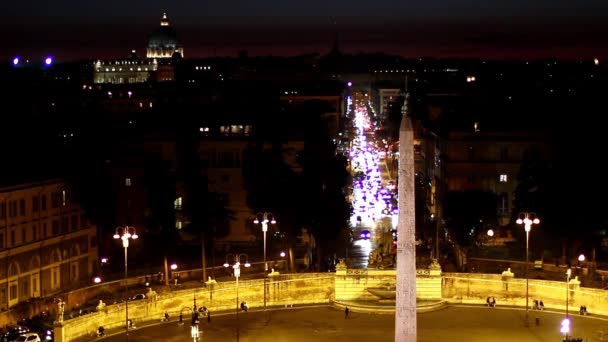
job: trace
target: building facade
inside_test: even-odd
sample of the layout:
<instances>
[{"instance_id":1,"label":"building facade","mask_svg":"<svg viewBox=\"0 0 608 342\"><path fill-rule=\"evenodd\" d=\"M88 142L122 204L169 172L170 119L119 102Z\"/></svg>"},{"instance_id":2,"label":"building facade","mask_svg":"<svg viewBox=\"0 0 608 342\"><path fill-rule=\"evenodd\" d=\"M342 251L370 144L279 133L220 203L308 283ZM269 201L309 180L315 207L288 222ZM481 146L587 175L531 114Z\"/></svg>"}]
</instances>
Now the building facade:
<instances>
[{"instance_id":1,"label":"building facade","mask_svg":"<svg viewBox=\"0 0 608 342\"><path fill-rule=\"evenodd\" d=\"M551 160L553 152L548 143L546 135L541 132L509 132L483 131L474 127L469 131L450 132L446 144L446 191L485 191L495 193L498 199L497 208L498 223L502 226L508 224L513 210L513 198L517 183L517 176L526 159L531 158L538 160Z\"/></svg>"},{"instance_id":2,"label":"building facade","mask_svg":"<svg viewBox=\"0 0 608 342\"><path fill-rule=\"evenodd\" d=\"M90 282L98 264L97 228L89 222L83 210L71 200L70 191L66 184L59 179L41 182L24 184L0 188L0 309L5 310L22 302L37 298L48 297L65 290L82 286Z\"/></svg>"}]
</instances>

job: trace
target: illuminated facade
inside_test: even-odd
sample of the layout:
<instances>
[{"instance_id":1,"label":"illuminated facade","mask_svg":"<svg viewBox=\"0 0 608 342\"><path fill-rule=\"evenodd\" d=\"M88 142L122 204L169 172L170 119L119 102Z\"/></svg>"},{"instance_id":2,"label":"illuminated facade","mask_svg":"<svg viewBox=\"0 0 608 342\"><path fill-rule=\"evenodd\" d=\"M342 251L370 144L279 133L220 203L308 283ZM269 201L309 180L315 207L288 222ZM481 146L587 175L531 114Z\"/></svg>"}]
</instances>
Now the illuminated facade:
<instances>
[{"instance_id":1,"label":"illuminated facade","mask_svg":"<svg viewBox=\"0 0 608 342\"><path fill-rule=\"evenodd\" d=\"M160 26L151 34L149 38L146 56L149 59L172 59L177 53L179 58L183 58L184 56L183 48L180 44L175 30L171 26L167 16L164 12L160 22Z\"/></svg>"},{"instance_id":2,"label":"illuminated facade","mask_svg":"<svg viewBox=\"0 0 608 342\"><path fill-rule=\"evenodd\" d=\"M64 183L59 180L47 181L0 188L0 309L5 310L18 304L36 298L48 297L60 292L88 284L97 266L98 254L96 227L89 223L83 210L70 199L70 193Z\"/></svg>"},{"instance_id":3,"label":"illuminated facade","mask_svg":"<svg viewBox=\"0 0 608 342\"><path fill-rule=\"evenodd\" d=\"M135 51L132 51L132 55L126 58L108 62L99 60L94 63L94 69L93 82L97 84L104 84L108 83L113 84L122 84L141 83L146 82L153 78L153 74L158 70L158 65L157 61L153 59L144 62L135 55Z\"/></svg>"}]
</instances>

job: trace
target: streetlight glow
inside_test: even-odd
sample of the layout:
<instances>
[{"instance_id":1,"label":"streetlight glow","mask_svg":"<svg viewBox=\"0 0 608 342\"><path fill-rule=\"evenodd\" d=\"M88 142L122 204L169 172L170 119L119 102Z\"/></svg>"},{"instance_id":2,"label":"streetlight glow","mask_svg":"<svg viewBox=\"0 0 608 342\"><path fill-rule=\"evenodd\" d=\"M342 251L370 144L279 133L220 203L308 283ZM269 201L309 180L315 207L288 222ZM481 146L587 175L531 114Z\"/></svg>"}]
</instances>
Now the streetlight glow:
<instances>
[{"instance_id":1,"label":"streetlight glow","mask_svg":"<svg viewBox=\"0 0 608 342\"><path fill-rule=\"evenodd\" d=\"M223 266L227 268L230 267L229 260L230 258L234 263L232 266L236 280L236 311L237 329L236 334L238 342L239 338L239 328L240 326L238 318L239 308L239 283L241 259L244 257L245 261L244 267L250 267L251 265L248 260L248 255L243 253L239 254L233 254L231 253L226 255L225 262Z\"/></svg>"},{"instance_id":2,"label":"streetlight glow","mask_svg":"<svg viewBox=\"0 0 608 342\"><path fill-rule=\"evenodd\" d=\"M129 298L128 293L128 254L129 240L138 238L134 227L130 226L125 226L121 227L117 227L113 236L114 239L121 239L124 250L124 267L125 289L125 317L126 340L128 341L129 326L128 305Z\"/></svg>"},{"instance_id":3,"label":"streetlight glow","mask_svg":"<svg viewBox=\"0 0 608 342\"><path fill-rule=\"evenodd\" d=\"M518 218L516 221L517 224L524 224L526 235L526 262L525 266L526 288L526 309L525 326L529 326L529 279L528 275L529 261L529 233L533 224L539 224L540 222L535 213L530 213L526 212L524 213L520 213Z\"/></svg>"},{"instance_id":4,"label":"streetlight glow","mask_svg":"<svg viewBox=\"0 0 608 342\"><path fill-rule=\"evenodd\" d=\"M268 223L273 224L277 224L273 214L268 212L257 213L254 220L254 224L262 224L263 237L264 259L264 269L265 273L264 282L264 308L266 308L266 299L267 295L266 282L268 269L268 265L266 260L267 248L267 239Z\"/></svg>"}]
</instances>

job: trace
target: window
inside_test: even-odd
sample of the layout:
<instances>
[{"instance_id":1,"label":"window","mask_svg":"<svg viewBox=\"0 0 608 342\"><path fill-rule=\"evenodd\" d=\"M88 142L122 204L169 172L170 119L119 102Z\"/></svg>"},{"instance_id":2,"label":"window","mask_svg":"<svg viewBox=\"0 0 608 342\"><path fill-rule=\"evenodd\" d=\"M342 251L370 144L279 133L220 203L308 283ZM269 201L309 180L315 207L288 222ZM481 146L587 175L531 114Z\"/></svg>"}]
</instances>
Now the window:
<instances>
[{"instance_id":1,"label":"window","mask_svg":"<svg viewBox=\"0 0 608 342\"><path fill-rule=\"evenodd\" d=\"M498 211L500 215L506 215L508 212L508 194L506 193L501 193L500 195L499 193L498 199L499 203L498 204Z\"/></svg>"},{"instance_id":2,"label":"window","mask_svg":"<svg viewBox=\"0 0 608 342\"><path fill-rule=\"evenodd\" d=\"M23 294L27 294L28 292L29 285L27 281L25 280L23 280L22 283L22 292Z\"/></svg>"},{"instance_id":3,"label":"window","mask_svg":"<svg viewBox=\"0 0 608 342\"><path fill-rule=\"evenodd\" d=\"M182 229L182 224L183 224L181 220L177 220L176 223L176 228L178 229Z\"/></svg>"},{"instance_id":4,"label":"window","mask_svg":"<svg viewBox=\"0 0 608 342\"><path fill-rule=\"evenodd\" d=\"M4 220L5 218L6 220L6 202L2 202L1 204L0 202L0 219Z\"/></svg>"},{"instance_id":5,"label":"window","mask_svg":"<svg viewBox=\"0 0 608 342\"><path fill-rule=\"evenodd\" d=\"M16 239L15 232L13 229L10 233L10 241L11 247L15 246L16 244Z\"/></svg>"},{"instance_id":6,"label":"window","mask_svg":"<svg viewBox=\"0 0 608 342\"><path fill-rule=\"evenodd\" d=\"M59 203L60 199L59 194L58 192L53 192L51 195L51 207L54 209L59 207Z\"/></svg>"},{"instance_id":7,"label":"window","mask_svg":"<svg viewBox=\"0 0 608 342\"><path fill-rule=\"evenodd\" d=\"M66 190L62 190L61 195L62 206L66 206L67 197Z\"/></svg>"},{"instance_id":8,"label":"window","mask_svg":"<svg viewBox=\"0 0 608 342\"><path fill-rule=\"evenodd\" d=\"M51 269L52 279L52 288L57 288L59 285L59 267L55 267Z\"/></svg>"},{"instance_id":9,"label":"window","mask_svg":"<svg viewBox=\"0 0 608 342\"><path fill-rule=\"evenodd\" d=\"M9 290L9 295L11 300L13 300L17 299L17 285L15 284L11 284Z\"/></svg>"},{"instance_id":10,"label":"window","mask_svg":"<svg viewBox=\"0 0 608 342\"><path fill-rule=\"evenodd\" d=\"M40 205L41 203L41 209L46 211L47 207L46 195L42 195L41 198Z\"/></svg>"},{"instance_id":11,"label":"window","mask_svg":"<svg viewBox=\"0 0 608 342\"><path fill-rule=\"evenodd\" d=\"M40 200L39 196L35 195L37 196L33 196L32 201L32 208L33 212L38 212L40 208Z\"/></svg>"},{"instance_id":12,"label":"window","mask_svg":"<svg viewBox=\"0 0 608 342\"><path fill-rule=\"evenodd\" d=\"M182 208L182 197L178 197L174 202L174 208L177 210L181 210Z\"/></svg>"},{"instance_id":13,"label":"window","mask_svg":"<svg viewBox=\"0 0 608 342\"><path fill-rule=\"evenodd\" d=\"M90 247L93 248L97 247L97 238L96 236L92 236L90 239Z\"/></svg>"},{"instance_id":14,"label":"window","mask_svg":"<svg viewBox=\"0 0 608 342\"><path fill-rule=\"evenodd\" d=\"M17 216L17 201L15 200L13 200L9 202L9 217L11 217L12 218Z\"/></svg>"},{"instance_id":15,"label":"window","mask_svg":"<svg viewBox=\"0 0 608 342\"><path fill-rule=\"evenodd\" d=\"M508 161L509 157L508 148L503 146L500 150L500 157L501 161Z\"/></svg>"},{"instance_id":16,"label":"window","mask_svg":"<svg viewBox=\"0 0 608 342\"><path fill-rule=\"evenodd\" d=\"M500 174L499 179L500 182L502 183L506 183L508 181L508 177L507 174Z\"/></svg>"},{"instance_id":17,"label":"window","mask_svg":"<svg viewBox=\"0 0 608 342\"><path fill-rule=\"evenodd\" d=\"M82 229L86 228L87 224L87 222L86 215L84 214L80 214L80 219L81 229Z\"/></svg>"},{"instance_id":18,"label":"window","mask_svg":"<svg viewBox=\"0 0 608 342\"><path fill-rule=\"evenodd\" d=\"M468 160L471 161L475 159L475 151L472 145L467 147L467 152Z\"/></svg>"},{"instance_id":19,"label":"window","mask_svg":"<svg viewBox=\"0 0 608 342\"><path fill-rule=\"evenodd\" d=\"M3 232L1 233L0 234L0 249L4 249L5 248L4 243L4 232Z\"/></svg>"},{"instance_id":20,"label":"window","mask_svg":"<svg viewBox=\"0 0 608 342\"><path fill-rule=\"evenodd\" d=\"M59 220L53 220L52 223L52 235L54 236L59 235Z\"/></svg>"},{"instance_id":21,"label":"window","mask_svg":"<svg viewBox=\"0 0 608 342\"><path fill-rule=\"evenodd\" d=\"M27 239L26 230L27 229L23 228L21 230L21 243L23 244L27 242Z\"/></svg>"},{"instance_id":22,"label":"window","mask_svg":"<svg viewBox=\"0 0 608 342\"><path fill-rule=\"evenodd\" d=\"M25 216L26 214L26 203L25 199L20 199L19 202L19 212L21 216Z\"/></svg>"},{"instance_id":23,"label":"window","mask_svg":"<svg viewBox=\"0 0 608 342\"><path fill-rule=\"evenodd\" d=\"M79 228L79 224L78 215L72 215L71 218L71 230L74 231L78 230Z\"/></svg>"},{"instance_id":24,"label":"window","mask_svg":"<svg viewBox=\"0 0 608 342\"><path fill-rule=\"evenodd\" d=\"M61 220L61 234L65 234L68 233L69 229L69 221L68 217L62 217Z\"/></svg>"},{"instance_id":25,"label":"window","mask_svg":"<svg viewBox=\"0 0 608 342\"><path fill-rule=\"evenodd\" d=\"M47 224L45 221L42 225L42 238L46 238L48 233L47 230L48 226L47 228Z\"/></svg>"},{"instance_id":26,"label":"window","mask_svg":"<svg viewBox=\"0 0 608 342\"><path fill-rule=\"evenodd\" d=\"M32 240L35 241L36 241L38 237L37 234L37 225L35 224L33 225L32 226Z\"/></svg>"},{"instance_id":27,"label":"window","mask_svg":"<svg viewBox=\"0 0 608 342\"><path fill-rule=\"evenodd\" d=\"M125 186L130 187L132 185L131 180L132 179L128 177L126 178L125 179Z\"/></svg>"}]
</instances>

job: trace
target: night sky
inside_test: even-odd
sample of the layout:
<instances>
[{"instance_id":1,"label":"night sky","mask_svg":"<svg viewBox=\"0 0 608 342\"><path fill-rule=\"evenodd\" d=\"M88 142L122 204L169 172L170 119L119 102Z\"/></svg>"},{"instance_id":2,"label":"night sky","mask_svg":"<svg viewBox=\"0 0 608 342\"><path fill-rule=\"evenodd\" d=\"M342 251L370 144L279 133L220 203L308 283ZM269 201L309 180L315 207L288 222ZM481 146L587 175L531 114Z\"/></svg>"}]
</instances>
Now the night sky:
<instances>
[{"instance_id":1,"label":"night sky","mask_svg":"<svg viewBox=\"0 0 608 342\"><path fill-rule=\"evenodd\" d=\"M7 60L17 54L34 60L50 53L62 61L86 58L112 58L126 55L133 49L144 56L148 35L158 26L162 12L166 11L184 46L186 57L233 56L240 50L247 50L250 55L290 55L314 52L327 53L337 31L341 50L351 53L381 51L406 56L513 58L601 58L608 55L608 0L496 0L492 1L470 0L233 0L210 1L206 0L140 0L118 1L31 0L27 1L5 2L0 14L3 46L0 58Z\"/></svg>"}]
</instances>

